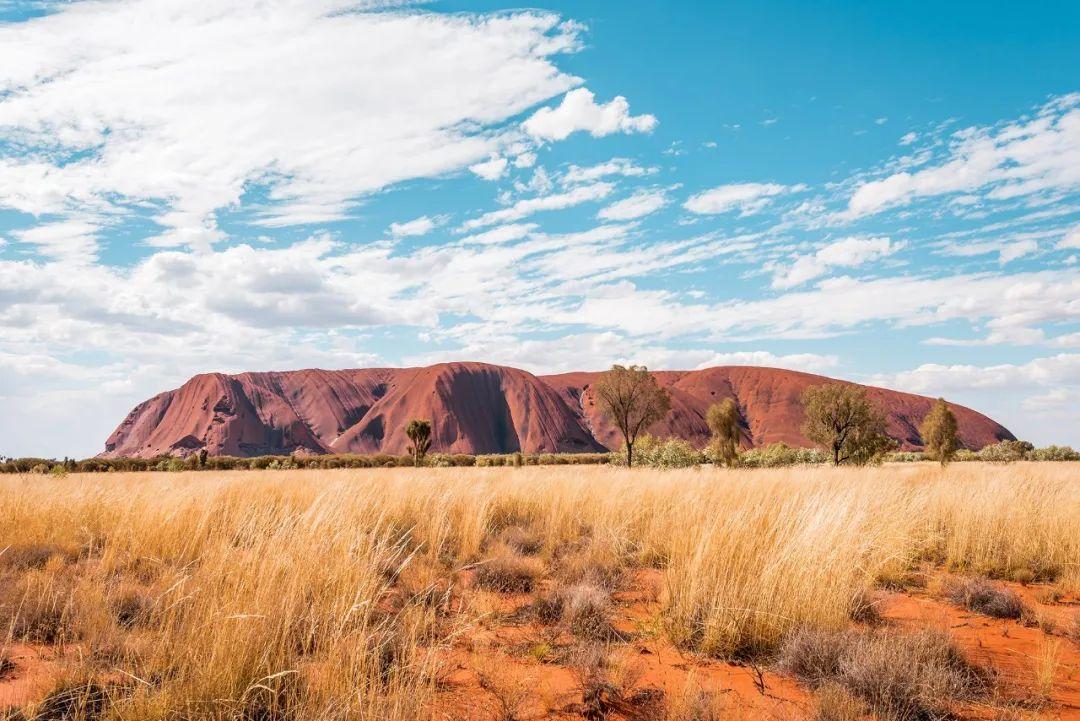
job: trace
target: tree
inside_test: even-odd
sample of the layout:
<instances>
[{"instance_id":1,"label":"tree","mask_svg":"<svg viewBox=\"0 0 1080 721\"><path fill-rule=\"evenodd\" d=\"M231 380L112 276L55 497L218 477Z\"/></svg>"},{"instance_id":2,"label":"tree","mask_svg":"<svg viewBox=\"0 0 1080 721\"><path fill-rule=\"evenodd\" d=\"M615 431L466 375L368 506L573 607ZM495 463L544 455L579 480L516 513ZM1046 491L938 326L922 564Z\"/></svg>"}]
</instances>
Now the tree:
<instances>
[{"instance_id":1,"label":"tree","mask_svg":"<svg viewBox=\"0 0 1080 721\"><path fill-rule=\"evenodd\" d=\"M615 424L623 435L626 450L627 466L631 468L633 461L633 446L639 434L664 417L670 408L670 399L667 391L661 388L645 366L628 366L614 365L611 370L602 374L595 384L594 391L604 411Z\"/></svg>"},{"instance_id":2,"label":"tree","mask_svg":"<svg viewBox=\"0 0 1080 721\"><path fill-rule=\"evenodd\" d=\"M957 435L957 420L944 399L940 397L921 423L919 430L924 448L924 453L928 458L939 461L943 467L950 462L959 446Z\"/></svg>"},{"instance_id":3,"label":"tree","mask_svg":"<svg viewBox=\"0 0 1080 721\"><path fill-rule=\"evenodd\" d=\"M804 435L830 452L834 466L846 463L861 465L876 461L896 444L885 434L885 418L870 401L863 387L849 384L835 383L808 387L803 394L805 420L802 429Z\"/></svg>"},{"instance_id":4,"label":"tree","mask_svg":"<svg viewBox=\"0 0 1080 721\"><path fill-rule=\"evenodd\" d=\"M716 456L725 466L732 467L738 459L740 433L738 408L733 399L727 398L722 403L710 405L706 415L706 422L712 433L712 440L710 444Z\"/></svg>"},{"instance_id":5,"label":"tree","mask_svg":"<svg viewBox=\"0 0 1080 721\"><path fill-rule=\"evenodd\" d=\"M409 422L406 428L406 434L412 443L408 450L412 457L414 466L420 466L431 444L432 426L430 421L415 419Z\"/></svg>"}]
</instances>

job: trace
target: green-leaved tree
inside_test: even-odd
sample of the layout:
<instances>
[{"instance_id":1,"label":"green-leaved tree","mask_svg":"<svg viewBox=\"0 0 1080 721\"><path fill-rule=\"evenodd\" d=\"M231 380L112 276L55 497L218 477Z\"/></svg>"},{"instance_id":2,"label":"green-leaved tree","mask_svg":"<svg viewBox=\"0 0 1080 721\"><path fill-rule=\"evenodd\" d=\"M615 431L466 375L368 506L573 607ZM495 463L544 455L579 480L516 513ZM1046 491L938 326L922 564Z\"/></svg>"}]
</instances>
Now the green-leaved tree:
<instances>
[{"instance_id":1,"label":"green-leaved tree","mask_svg":"<svg viewBox=\"0 0 1080 721\"><path fill-rule=\"evenodd\" d=\"M876 409L861 386L842 383L832 383L808 387L803 394L805 418L802 431L807 438L825 448L830 454L834 465L846 464L861 465L879 461L895 444L885 431L885 419L882 413Z\"/></svg>"},{"instance_id":2,"label":"green-leaved tree","mask_svg":"<svg viewBox=\"0 0 1080 721\"><path fill-rule=\"evenodd\" d=\"M406 433L412 444L407 450L412 456L414 466L421 466L425 456L431 445L432 425L430 421L426 420L414 419L409 422L406 428Z\"/></svg>"},{"instance_id":3,"label":"green-leaved tree","mask_svg":"<svg viewBox=\"0 0 1080 721\"><path fill-rule=\"evenodd\" d=\"M717 460L730 468L738 462L740 432L738 407L733 399L728 398L720 403L711 405L706 414L706 422L712 434L710 449Z\"/></svg>"},{"instance_id":4,"label":"green-leaved tree","mask_svg":"<svg viewBox=\"0 0 1080 721\"><path fill-rule=\"evenodd\" d=\"M670 408L670 398L666 390L659 386L654 376L643 366L628 366L614 365L611 370L603 373L594 385L594 393L602 409L615 424L623 436L628 468L633 464L633 446L639 434L664 417Z\"/></svg>"},{"instance_id":5,"label":"green-leaved tree","mask_svg":"<svg viewBox=\"0 0 1080 721\"><path fill-rule=\"evenodd\" d=\"M959 446L957 434L958 426L956 418L944 398L939 398L922 422L919 429L923 444L925 456L933 460L938 460L942 466L947 465L953 458Z\"/></svg>"}]
</instances>

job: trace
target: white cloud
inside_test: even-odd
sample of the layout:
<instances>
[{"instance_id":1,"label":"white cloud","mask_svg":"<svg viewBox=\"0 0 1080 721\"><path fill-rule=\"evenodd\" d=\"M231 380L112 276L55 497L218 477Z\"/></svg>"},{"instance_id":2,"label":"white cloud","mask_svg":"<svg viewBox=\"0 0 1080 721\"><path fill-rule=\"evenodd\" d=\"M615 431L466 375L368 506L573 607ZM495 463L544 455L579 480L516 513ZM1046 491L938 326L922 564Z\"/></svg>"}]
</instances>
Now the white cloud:
<instances>
[{"instance_id":1,"label":"white cloud","mask_svg":"<svg viewBox=\"0 0 1080 721\"><path fill-rule=\"evenodd\" d=\"M441 223L441 219L435 218L431 218L425 215L410 221L399 223L395 222L391 224L389 229L392 236L397 237L422 236L429 233Z\"/></svg>"},{"instance_id":2,"label":"white cloud","mask_svg":"<svg viewBox=\"0 0 1080 721\"><path fill-rule=\"evenodd\" d=\"M749 215L758 212L766 207L773 197L799 188L773 183L740 183L719 186L691 196L684 204L684 208L694 213L703 214L718 214L738 210L741 215Z\"/></svg>"},{"instance_id":3,"label":"white cloud","mask_svg":"<svg viewBox=\"0 0 1080 721\"><path fill-rule=\"evenodd\" d=\"M866 382L933 396L940 396L971 406L997 420L1021 437L1039 444L1062 443L1078 444L1076 429L1080 427L1080 413L1075 399L1080 398L1080 354L1060 354L1034 358L1023 363L987 365L926 363L910 371L872 376Z\"/></svg>"},{"instance_id":4,"label":"white cloud","mask_svg":"<svg viewBox=\"0 0 1080 721\"><path fill-rule=\"evenodd\" d=\"M476 164L498 152L503 136L489 131L538 103L563 93L580 82L552 65L551 56L578 48L578 25L562 23L556 15L528 11L496 15L364 11L371 4L348 0L244 0L223 4L200 4L174 0L65 3L44 17L0 25L0 137L18 141L0 152L0 205L35 214L144 213L148 202L160 207L155 219L166 228L155 244L203 246L222 239L214 213L235 206L250 186L265 186L267 199L258 221L267 227L337 219L349 214L355 199L403 180L441 175Z\"/></svg>"},{"instance_id":5,"label":"white cloud","mask_svg":"<svg viewBox=\"0 0 1080 721\"><path fill-rule=\"evenodd\" d=\"M1080 332L1069 333L1064 334L1051 338L1048 342L1049 345L1060 347L1080 347Z\"/></svg>"},{"instance_id":6,"label":"white cloud","mask_svg":"<svg viewBox=\"0 0 1080 721\"><path fill-rule=\"evenodd\" d=\"M534 224L510 224L497 227L487 231L463 237L460 242L464 244L477 244L484 245L504 243L519 240L536 231L538 226Z\"/></svg>"},{"instance_id":7,"label":"white cloud","mask_svg":"<svg viewBox=\"0 0 1080 721\"><path fill-rule=\"evenodd\" d=\"M522 124L523 129L530 135L541 140L563 140L575 131L586 131L596 138L619 132L628 133L651 132L657 124L656 117L647 114L632 116L626 99L619 95L607 103L597 104L593 93L584 88L577 88L565 94L560 105L554 108L541 108Z\"/></svg>"},{"instance_id":8,"label":"white cloud","mask_svg":"<svg viewBox=\"0 0 1080 721\"><path fill-rule=\"evenodd\" d=\"M823 373L835 368L839 365L839 358L834 355L825 355L809 353L803 353L780 355L765 351L740 351L736 352L717 353L697 364L697 369L726 365L742 365L763 366L816 373Z\"/></svg>"},{"instance_id":9,"label":"white cloud","mask_svg":"<svg viewBox=\"0 0 1080 721\"><path fill-rule=\"evenodd\" d=\"M910 145L914 143L918 138L918 134L914 132L908 132L900 138L900 144L904 146Z\"/></svg>"},{"instance_id":10,"label":"white cloud","mask_svg":"<svg viewBox=\"0 0 1080 721\"><path fill-rule=\"evenodd\" d=\"M541 211L558 210L576 206L588 202L593 202L607 197L613 190L612 184L603 182L571 188L567 192L519 200L509 207L486 213L479 217L465 222L462 226L462 230L471 230L491 225L517 221Z\"/></svg>"},{"instance_id":11,"label":"white cloud","mask_svg":"<svg viewBox=\"0 0 1080 721\"><path fill-rule=\"evenodd\" d=\"M1069 249L1080 249L1080 224L1068 230L1058 243L1056 244L1055 248L1060 250Z\"/></svg>"},{"instance_id":12,"label":"white cloud","mask_svg":"<svg viewBox=\"0 0 1080 721\"><path fill-rule=\"evenodd\" d=\"M484 180L492 181L501 178L505 173L509 164L505 157L498 156L486 161L469 166L469 169Z\"/></svg>"},{"instance_id":13,"label":"white cloud","mask_svg":"<svg viewBox=\"0 0 1080 721\"><path fill-rule=\"evenodd\" d=\"M537 156L535 152L525 152L515 157L513 164L514 167L519 169L532 167L537 162Z\"/></svg>"},{"instance_id":14,"label":"white cloud","mask_svg":"<svg viewBox=\"0 0 1080 721\"><path fill-rule=\"evenodd\" d=\"M969 389L1004 389L1018 386L1035 387L1045 387L1080 384L1080 354L1059 354L1053 356L1037 358L1023 364L1002 364L993 366L924 364L913 370L885 376L876 376L885 384L914 392L935 395Z\"/></svg>"},{"instance_id":15,"label":"white cloud","mask_svg":"<svg viewBox=\"0 0 1080 721\"><path fill-rule=\"evenodd\" d=\"M1025 239L1005 244L999 251L999 264L1005 264L1035 252L1038 250L1038 244L1036 240L1032 239Z\"/></svg>"},{"instance_id":16,"label":"white cloud","mask_svg":"<svg viewBox=\"0 0 1080 721\"><path fill-rule=\"evenodd\" d=\"M624 221L637 219L653 213L664 207L668 202L665 190L641 190L600 210L597 215L600 219L612 221Z\"/></svg>"},{"instance_id":17,"label":"white cloud","mask_svg":"<svg viewBox=\"0 0 1080 721\"><path fill-rule=\"evenodd\" d=\"M650 175L659 171L657 167L643 167L626 158L613 158L607 162L585 167L580 167L576 165L571 165L562 176L561 180L562 184L570 184L589 183L611 175L615 175L627 177L638 177Z\"/></svg>"},{"instance_id":18,"label":"white cloud","mask_svg":"<svg viewBox=\"0 0 1080 721\"><path fill-rule=\"evenodd\" d=\"M1057 388L1040 395L1031 396L1025 399L1022 403L1023 408L1028 411L1041 412L1061 408L1072 402L1072 394L1067 390L1063 388Z\"/></svg>"},{"instance_id":19,"label":"white cloud","mask_svg":"<svg viewBox=\"0 0 1080 721\"><path fill-rule=\"evenodd\" d=\"M12 235L22 243L35 246L42 256L55 260L81 264L92 262L97 259L99 228L96 224L82 221L61 221L37 225L29 229L12 231Z\"/></svg>"},{"instance_id":20,"label":"white cloud","mask_svg":"<svg viewBox=\"0 0 1080 721\"><path fill-rule=\"evenodd\" d=\"M878 212L888 207L906 204L916 198L962 192L970 193L982 190L992 199L1009 199L1049 190L1069 190L1080 187L1080 93L1054 99L1042 108L1034 118L995 128L969 128L954 134L946 155L930 166L916 171L905 170L859 185L850 198L844 218L854 218Z\"/></svg>"},{"instance_id":21,"label":"white cloud","mask_svg":"<svg viewBox=\"0 0 1080 721\"><path fill-rule=\"evenodd\" d=\"M489 333L479 329L472 329L455 348L413 355L404 360L409 364L428 364L464 358L480 358L541 374L608 369L613 363L642 364L655 369L679 370L698 369L727 365L758 365L819 373L835 368L839 364L836 356L807 353L778 355L767 351L718 352L704 348L672 348L647 342L616 332L576 333L553 339L532 339L501 332Z\"/></svg>"},{"instance_id":22,"label":"white cloud","mask_svg":"<svg viewBox=\"0 0 1080 721\"><path fill-rule=\"evenodd\" d=\"M776 288L790 288L826 274L834 267L856 267L889 256L903 247L903 243L895 243L886 237L873 237L869 238L851 237L834 242L822 247L812 254L798 256L793 264L785 268L778 269L773 278L772 286Z\"/></svg>"}]
</instances>

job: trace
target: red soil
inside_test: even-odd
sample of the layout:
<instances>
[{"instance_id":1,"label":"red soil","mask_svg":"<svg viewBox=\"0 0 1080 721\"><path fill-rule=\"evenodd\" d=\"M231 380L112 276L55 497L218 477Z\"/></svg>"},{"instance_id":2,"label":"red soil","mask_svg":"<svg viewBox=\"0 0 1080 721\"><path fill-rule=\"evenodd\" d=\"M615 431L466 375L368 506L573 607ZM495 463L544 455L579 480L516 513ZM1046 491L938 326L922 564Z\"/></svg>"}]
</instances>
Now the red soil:
<instances>
[{"instance_id":1,"label":"red soil","mask_svg":"<svg viewBox=\"0 0 1080 721\"><path fill-rule=\"evenodd\" d=\"M453 453L590 452L620 447L620 439L595 402L591 388L598 373L576 373L539 377L517 369L478 363L447 363L424 368L297 371L198 375L176 390L165 392L137 405L108 439L103 457L175 455L184 456L205 448L210 454L245 456L299 453L405 453L408 443L403 427L413 418L431 419L434 427L433 451ZM802 420L801 392L806 388L832 379L792 371L751 367L717 367L694 372L662 371L654 375L672 393L672 411L651 430L660 437L677 436L703 447L709 435L703 418L709 405L730 397L738 402L744 423L742 446L749 447L781 441L798 446L810 445L799 431ZM922 446L917 427L933 403L930 398L871 387L870 395L887 412L889 433L909 450ZM980 413L954 405L963 446L974 449L1013 436L1008 430Z\"/></svg>"},{"instance_id":2,"label":"red soil","mask_svg":"<svg viewBox=\"0 0 1080 721\"><path fill-rule=\"evenodd\" d=\"M450 648L441 653L437 706L432 718L448 721L487 721L498 716L500 688L522 697L515 717L522 721L542 719L587 719L581 680L572 661L558 655L575 646L575 638L566 632L555 633L520 612L532 601L532 594L502 594L475 589L471 571L457 574L452 597L442 611L450 617L458 617L468 593L470 610L488 610L478 625L456 631ZM1038 588L1007 584L1019 593L1038 617L1053 619L1054 626L997 619L966 611L925 590L880 594L875 601L884 623L909 628L941 628L949 634L971 662L994 670L999 692L987 702L954 709L957 720L1014 718L1007 709L1030 708L1035 714L1021 717L1066 721L1080 719L1080 643L1069 637L1080 603L1076 598L1046 603ZM676 699L688 688L704 691L719 699L729 718L761 720L811 718L814 704L811 691L794 680L767 668L734 664L683 651L669 644L662 631L659 592L663 577L659 570L638 571L626 590L615 594L615 628L621 638L607 647L613 665L629 670L627 687L613 697L607 718L616 721L657 718L647 713L649 700ZM41 700L60 676L65 660L48 648L14 643L5 650L16 666L0 679L0 711ZM1052 648L1057 658L1048 700L1042 696L1036 673L1046 648ZM535 653L541 644L548 648L547 654Z\"/></svg>"},{"instance_id":3,"label":"red soil","mask_svg":"<svg viewBox=\"0 0 1080 721\"><path fill-rule=\"evenodd\" d=\"M1049 633L1035 624L1026 625L1020 621L994 618L972 612L925 593L886 594L878 608L885 620L912 627L936 627L947 631L971 662L993 669L999 676L1004 696L1016 703L1031 703L1040 697L1037 672L1046 654L1053 654L1057 658L1048 708L1043 709L1042 719L1080 719L1080 643L1067 637L1080 611L1079 602L1042 603L1035 588L1006 583L1022 596L1025 604L1037 615L1054 621ZM964 717L997 719L992 709L974 707L965 710Z\"/></svg>"},{"instance_id":4,"label":"red soil","mask_svg":"<svg viewBox=\"0 0 1080 721\"><path fill-rule=\"evenodd\" d=\"M0 711L6 708L19 707L33 700L39 699L48 692L58 676L57 654L48 647L15 643L1 647L5 657L13 663L13 667L0 676Z\"/></svg>"}]
</instances>

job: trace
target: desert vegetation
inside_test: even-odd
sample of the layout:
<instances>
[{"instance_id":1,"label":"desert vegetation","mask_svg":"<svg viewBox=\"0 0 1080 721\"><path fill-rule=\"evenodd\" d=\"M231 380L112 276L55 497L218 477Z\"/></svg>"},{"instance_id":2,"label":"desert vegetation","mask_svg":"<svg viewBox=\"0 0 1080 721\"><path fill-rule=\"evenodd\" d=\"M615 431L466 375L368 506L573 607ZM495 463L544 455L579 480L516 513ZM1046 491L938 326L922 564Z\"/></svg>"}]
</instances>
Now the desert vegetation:
<instances>
[{"instance_id":1,"label":"desert vegetation","mask_svg":"<svg viewBox=\"0 0 1080 721\"><path fill-rule=\"evenodd\" d=\"M1080 594L1080 484L1074 464L966 464L857 468L807 467L773 470L514 467L158 474L12 475L0 480L0 613L6 676L22 682L30 655L37 659L32 684L0 700L30 719L476 719L543 718L680 719L769 717L931 719L977 707L1006 713L1055 712L1077 655L1075 602ZM926 603L937 614L971 614L972 624L1003 624L1012 645L1031 642L1030 658L1019 666L987 654L1001 630L954 639L953 625L908 612Z\"/></svg>"}]
</instances>

